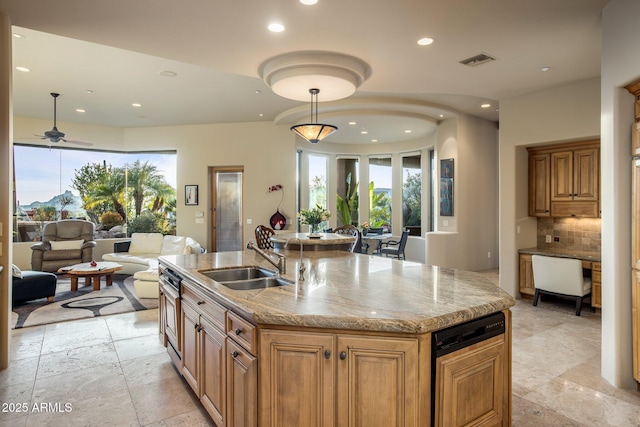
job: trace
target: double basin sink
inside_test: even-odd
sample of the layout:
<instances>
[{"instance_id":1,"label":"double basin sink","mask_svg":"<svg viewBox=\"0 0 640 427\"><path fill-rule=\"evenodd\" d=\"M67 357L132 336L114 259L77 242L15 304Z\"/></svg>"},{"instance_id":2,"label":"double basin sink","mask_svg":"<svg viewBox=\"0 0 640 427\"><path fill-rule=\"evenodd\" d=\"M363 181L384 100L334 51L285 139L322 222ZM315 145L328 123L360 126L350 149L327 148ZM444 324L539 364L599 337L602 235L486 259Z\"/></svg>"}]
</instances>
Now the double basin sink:
<instances>
[{"instance_id":1,"label":"double basin sink","mask_svg":"<svg viewBox=\"0 0 640 427\"><path fill-rule=\"evenodd\" d=\"M250 290L263 289L273 287L290 285L292 282L277 275L276 272L260 267L252 267L243 267L219 269L215 270L200 271L201 274L231 289L238 290Z\"/></svg>"}]
</instances>

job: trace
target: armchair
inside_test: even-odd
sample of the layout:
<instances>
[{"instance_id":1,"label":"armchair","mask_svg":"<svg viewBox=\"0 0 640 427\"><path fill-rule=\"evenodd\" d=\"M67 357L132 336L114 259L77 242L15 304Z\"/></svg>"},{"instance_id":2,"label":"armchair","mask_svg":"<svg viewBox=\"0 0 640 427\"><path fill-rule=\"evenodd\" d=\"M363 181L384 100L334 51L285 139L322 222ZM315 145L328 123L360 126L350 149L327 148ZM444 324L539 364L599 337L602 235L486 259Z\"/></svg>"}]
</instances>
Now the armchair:
<instances>
[{"instance_id":1,"label":"armchair","mask_svg":"<svg viewBox=\"0 0 640 427\"><path fill-rule=\"evenodd\" d=\"M95 225L91 222L82 220L62 220L60 221L47 223L44 227L42 241L31 246L32 252L32 270L36 271L57 272L59 268L76 264L93 261L93 249L96 245L94 238Z\"/></svg>"},{"instance_id":2,"label":"armchair","mask_svg":"<svg viewBox=\"0 0 640 427\"><path fill-rule=\"evenodd\" d=\"M380 253L388 257L390 255L398 259L406 259L405 254L405 248L408 236L411 231L404 230L399 241L397 240L390 240L386 242L383 242L380 251Z\"/></svg>"},{"instance_id":3,"label":"armchair","mask_svg":"<svg viewBox=\"0 0 640 427\"><path fill-rule=\"evenodd\" d=\"M533 306L537 306L540 295L542 293L554 295L575 300L576 305L575 312L575 316L580 316L583 299L590 295L592 291L592 282L590 277L583 277L582 263L579 259L574 259L533 255L532 258L535 292Z\"/></svg>"}]
</instances>

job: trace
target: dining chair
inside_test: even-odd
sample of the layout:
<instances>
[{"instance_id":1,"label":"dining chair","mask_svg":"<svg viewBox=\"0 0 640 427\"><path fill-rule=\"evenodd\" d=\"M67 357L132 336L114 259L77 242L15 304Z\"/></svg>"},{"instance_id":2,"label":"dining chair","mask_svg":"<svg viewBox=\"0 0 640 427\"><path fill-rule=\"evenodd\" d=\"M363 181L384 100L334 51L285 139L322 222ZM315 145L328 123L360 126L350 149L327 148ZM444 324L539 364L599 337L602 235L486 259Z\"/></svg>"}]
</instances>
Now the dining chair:
<instances>
[{"instance_id":1,"label":"dining chair","mask_svg":"<svg viewBox=\"0 0 640 427\"><path fill-rule=\"evenodd\" d=\"M400 240L391 240L383 242L380 250L380 254L383 254L388 257L392 256L398 259L406 259L405 253L405 249L407 241L408 236L410 232L407 230L403 230Z\"/></svg>"},{"instance_id":2,"label":"dining chair","mask_svg":"<svg viewBox=\"0 0 640 427\"><path fill-rule=\"evenodd\" d=\"M591 278L583 277L582 261L577 259L533 255L532 260L535 292L533 302L533 306L537 306L538 300L541 293L549 294L576 300L576 316L580 316L583 299L591 294L592 286Z\"/></svg>"},{"instance_id":3,"label":"dining chair","mask_svg":"<svg viewBox=\"0 0 640 427\"><path fill-rule=\"evenodd\" d=\"M351 252L361 253L362 249L362 241L361 234L360 230L356 227L352 225L343 225L333 230L333 233L347 235L351 235L357 237L348 251Z\"/></svg>"},{"instance_id":4,"label":"dining chair","mask_svg":"<svg viewBox=\"0 0 640 427\"><path fill-rule=\"evenodd\" d=\"M255 234L257 246L261 249L273 249L273 244L270 239L276 232L272 229L263 225L259 225L255 230Z\"/></svg>"}]
</instances>

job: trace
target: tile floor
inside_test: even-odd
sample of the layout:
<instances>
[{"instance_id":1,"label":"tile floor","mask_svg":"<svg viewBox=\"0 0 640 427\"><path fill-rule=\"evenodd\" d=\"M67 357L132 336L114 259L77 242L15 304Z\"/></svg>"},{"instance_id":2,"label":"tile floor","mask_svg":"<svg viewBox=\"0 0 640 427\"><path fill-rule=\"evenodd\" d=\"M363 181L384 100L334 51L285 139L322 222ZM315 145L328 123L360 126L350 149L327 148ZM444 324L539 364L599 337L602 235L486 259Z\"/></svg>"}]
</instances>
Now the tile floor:
<instances>
[{"instance_id":1,"label":"tile floor","mask_svg":"<svg viewBox=\"0 0 640 427\"><path fill-rule=\"evenodd\" d=\"M202 426L213 425L186 384L178 375L157 338L156 310L145 311L16 330L12 333L12 365L0 373L0 426ZM541 302L537 308L532 307L530 300L521 300L513 308L513 426L597 426L640 427L640 391L615 389L600 377L600 316L586 309L580 317L573 315L573 303ZM18 412L15 404L26 404L27 412Z\"/></svg>"}]
</instances>

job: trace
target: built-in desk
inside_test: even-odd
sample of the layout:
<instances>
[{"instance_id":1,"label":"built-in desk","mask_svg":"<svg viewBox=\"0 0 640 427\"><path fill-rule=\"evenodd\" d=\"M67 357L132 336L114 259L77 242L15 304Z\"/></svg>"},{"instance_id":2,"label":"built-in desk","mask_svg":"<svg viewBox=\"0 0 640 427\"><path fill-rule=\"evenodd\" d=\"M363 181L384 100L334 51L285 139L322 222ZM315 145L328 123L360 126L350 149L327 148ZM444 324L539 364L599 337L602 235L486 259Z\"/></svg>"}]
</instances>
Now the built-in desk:
<instances>
[{"instance_id":1,"label":"built-in desk","mask_svg":"<svg viewBox=\"0 0 640 427\"><path fill-rule=\"evenodd\" d=\"M535 292L532 263L532 255L538 255L559 257L577 259L581 260L585 275L590 275L592 279L592 289L591 306L597 308L601 308L601 257L600 253L595 252L564 250L560 249L532 248L519 249L519 289L521 296L533 297Z\"/></svg>"}]
</instances>

